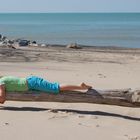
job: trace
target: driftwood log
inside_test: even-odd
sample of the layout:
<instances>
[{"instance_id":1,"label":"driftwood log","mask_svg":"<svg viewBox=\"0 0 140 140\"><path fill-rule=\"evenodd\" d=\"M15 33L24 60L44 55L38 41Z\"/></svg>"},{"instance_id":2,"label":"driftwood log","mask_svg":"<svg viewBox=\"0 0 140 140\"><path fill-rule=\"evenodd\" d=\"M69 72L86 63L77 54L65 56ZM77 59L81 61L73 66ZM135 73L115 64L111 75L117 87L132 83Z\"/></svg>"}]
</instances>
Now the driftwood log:
<instances>
[{"instance_id":1,"label":"driftwood log","mask_svg":"<svg viewBox=\"0 0 140 140\"><path fill-rule=\"evenodd\" d=\"M115 90L99 90L91 89L86 92L74 91L70 91L63 92L57 95L51 94L43 93L32 91L20 93L11 92L6 95L6 99L8 100L15 101L39 101L56 102L75 103L90 103L103 104L114 105L130 107L140 107L140 90L125 89Z\"/></svg>"}]
</instances>

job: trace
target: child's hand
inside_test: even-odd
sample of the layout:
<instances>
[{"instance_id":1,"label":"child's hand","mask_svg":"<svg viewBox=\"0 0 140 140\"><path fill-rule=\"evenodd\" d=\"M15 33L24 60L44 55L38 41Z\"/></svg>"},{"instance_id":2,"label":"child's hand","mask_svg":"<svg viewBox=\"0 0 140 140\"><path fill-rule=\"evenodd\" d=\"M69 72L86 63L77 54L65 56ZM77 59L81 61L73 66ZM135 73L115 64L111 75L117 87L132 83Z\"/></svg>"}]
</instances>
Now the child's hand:
<instances>
[{"instance_id":1,"label":"child's hand","mask_svg":"<svg viewBox=\"0 0 140 140\"><path fill-rule=\"evenodd\" d=\"M3 104L4 103L6 99L5 86L6 85L0 85L0 103Z\"/></svg>"},{"instance_id":2,"label":"child's hand","mask_svg":"<svg viewBox=\"0 0 140 140\"><path fill-rule=\"evenodd\" d=\"M5 99L0 97L0 104L4 104L5 100Z\"/></svg>"}]
</instances>

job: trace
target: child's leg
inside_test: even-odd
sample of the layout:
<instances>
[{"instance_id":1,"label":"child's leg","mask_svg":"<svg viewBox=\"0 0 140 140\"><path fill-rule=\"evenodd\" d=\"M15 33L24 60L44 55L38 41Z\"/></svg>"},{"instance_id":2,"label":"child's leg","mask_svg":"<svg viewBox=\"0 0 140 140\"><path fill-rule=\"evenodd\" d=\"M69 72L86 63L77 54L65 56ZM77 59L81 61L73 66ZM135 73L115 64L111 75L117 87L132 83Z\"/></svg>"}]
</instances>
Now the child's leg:
<instances>
[{"instance_id":1,"label":"child's leg","mask_svg":"<svg viewBox=\"0 0 140 140\"><path fill-rule=\"evenodd\" d=\"M92 86L87 85L84 83L83 82L80 86L74 85L70 85L60 86L60 91L67 91L80 90L85 90L93 87L90 87Z\"/></svg>"}]
</instances>

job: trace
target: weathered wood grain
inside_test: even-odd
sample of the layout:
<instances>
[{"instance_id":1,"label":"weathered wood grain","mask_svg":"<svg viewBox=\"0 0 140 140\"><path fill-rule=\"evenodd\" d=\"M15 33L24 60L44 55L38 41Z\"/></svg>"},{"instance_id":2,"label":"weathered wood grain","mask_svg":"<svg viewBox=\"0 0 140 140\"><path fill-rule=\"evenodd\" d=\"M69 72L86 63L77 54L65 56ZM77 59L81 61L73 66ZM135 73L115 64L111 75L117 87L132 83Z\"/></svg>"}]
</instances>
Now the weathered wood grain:
<instances>
[{"instance_id":1,"label":"weathered wood grain","mask_svg":"<svg viewBox=\"0 0 140 140\"><path fill-rule=\"evenodd\" d=\"M75 103L88 103L103 104L114 105L130 107L140 107L140 90L123 89L109 90L99 90L91 89L86 92L74 91L69 91L61 92L61 93L57 95L45 93L33 91L27 92L17 93L13 92L13 93L11 92L6 95L6 99L8 100L15 101L41 101L46 102L44 101L51 102L56 102Z\"/></svg>"}]
</instances>

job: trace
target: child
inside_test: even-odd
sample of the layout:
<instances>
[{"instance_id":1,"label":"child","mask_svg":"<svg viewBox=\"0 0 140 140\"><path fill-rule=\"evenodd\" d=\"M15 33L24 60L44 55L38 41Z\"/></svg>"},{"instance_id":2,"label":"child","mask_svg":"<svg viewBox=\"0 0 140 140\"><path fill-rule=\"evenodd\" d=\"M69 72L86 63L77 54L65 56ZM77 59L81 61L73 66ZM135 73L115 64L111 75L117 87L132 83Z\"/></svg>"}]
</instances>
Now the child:
<instances>
[{"instance_id":1,"label":"child","mask_svg":"<svg viewBox=\"0 0 140 140\"><path fill-rule=\"evenodd\" d=\"M61 93L59 92L64 91L81 90L85 90L91 88L93 87L87 85L84 83L83 82L80 86L74 85L68 85L62 86L58 84L60 83L52 83L42 78L35 76L31 76L24 78L20 78L12 76L4 76L0 78L0 103L4 103L6 99L6 92L19 92L31 90L35 90L45 92L56 94Z\"/></svg>"}]
</instances>

